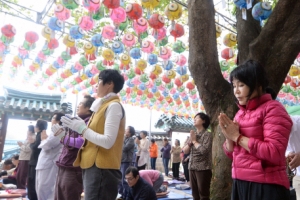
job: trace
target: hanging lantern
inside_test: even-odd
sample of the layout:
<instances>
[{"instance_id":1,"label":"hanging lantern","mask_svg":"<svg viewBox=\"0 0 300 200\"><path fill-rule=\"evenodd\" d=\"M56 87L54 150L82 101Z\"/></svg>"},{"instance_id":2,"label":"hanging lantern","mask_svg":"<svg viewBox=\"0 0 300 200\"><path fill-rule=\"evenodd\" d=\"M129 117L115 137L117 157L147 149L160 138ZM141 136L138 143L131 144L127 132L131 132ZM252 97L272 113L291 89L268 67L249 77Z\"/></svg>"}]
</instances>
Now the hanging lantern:
<instances>
[{"instance_id":1,"label":"hanging lantern","mask_svg":"<svg viewBox=\"0 0 300 200\"><path fill-rule=\"evenodd\" d=\"M124 46L122 42L120 41L114 41L112 45L112 49L114 53L118 54L123 53L124 49Z\"/></svg>"},{"instance_id":2,"label":"hanging lantern","mask_svg":"<svg viewBox=\"0 0 300 200\"><path fill-rule=\"evenodd\" d=\"M257 3L256 3L252 9L252 14L253 18L259 21L265 20L266 19L271 15L272 11L272 7L270 3L268 2L259 2Z\"/></svg>"},{"instance_id":3,"label":"hanging lantern","mask_svg":"<svg viewBox=\"0 0 300 200\"><path fill-rule=\"evenodd\" d=\"M114 59L114 52L110 49L104 49L102 53L102 55L104 59L105 60L109 63L111 63Z\"/></svg>"},{"instance_id":4,"label":"hanging lantern","mask_svg":"<svg viewBox=\"0 0 300 200\"><path fill-rule=\"evenodd\" d=\"M71 36L67 35L65 35L63 39L63 43L69 48L75 46L75 41Z\"/></svg>"},{"instance_id":5,"label":"hanging lantern","mask_svg":"<svg viewBox=\"0 0 300 200\"><path fill-rule=\"evenodd\" d=\"M43 28L41 33L44 38L48 41L50 40L51 36L51 32L52 32L50 28L49 27L45 27Z\"/></svg>"},{"instance_id":6,"label":"hanging lantern","mask_svg":"<svg viewBox=\"0 0 300 200\"><path fill-rule=\"evenodd\" d=\"M120 0L103 0L102 3L109 9L115 9L119 7L120 7Z\"/></svg>"},{"instance_id":7,"label":"hanging lantern","mask_svg":"<svg viewBox=\"0 0 300 200\"><path fill-rule=\"evenodd\" d=\"M48 27L53 31L61 31L61 30L63 27L63 22L57 18L55 17L51 17L48 22Z\"/></svg>"},{"instance_id":8,"label":"hanging lantern","mask_svg":"<svg viewBox=\"0 0 300 200\"><path fill-rule=\"evenodd\" d=\"M165 27L163 27L159 29L153 31L152 34L155 39L159 41L164 40L162 39L166 38L166 35L167 31Z\"/></svg>"},{"instance_id":9,"label":"hanging lantern","mask_svg":"<svg viewBox=\"0 0 300 200\"><path fill-rule=\"evenodd\" d=\"M100 6L100 0L82 0L82 4L84 8L85 7L88 11L93 13L94 12L98 10L99 10Z\"/></svg>"},{"instance_id":10,"label":"hanging lantern","mask_svg":"<svg viewBox=\"0 0 300 200\"><path fill-rule=\"evenodd\" d=\"M172 48L174 52L179 53L181 53L185 51L186 50L186 46L185 45L182 41L178 40L174 43L173 44Z\"/></svg>"},{"instance_id":11,"label":"hanging lantern","mask_svg":"<svg viewBox=\"0 0 300 200\"><path fill-rule=\"evenodd\" d=\"M141 59L137 61L136 66L138 68L142 71L144 71L145 70L147 66L147 62L145 60Z\"/></svg>"},{"instance_id":12,"label":"hanging lantern","mask_svg":"<svg viewBox=\"0 0 300 200\"><path fill-rule=\"evenodd\" d=\"M169 60L165 63L164 68L166 70L171 70L173 67L173 62Z\"/></svg>"},{"instance_id":13,"label":"hanging lantern","mask_svg":"<svg viewBox=\"0 0 300 200\"><path fill-rule=\"evenodd\" d=\"M110 14L110 17L114 23L114 24L118 26L122 23L126 21L126 12L122 7L118 7L118 8L113 9Z\"/></svg>"},{"instance_id":14,"label":"hanging lantern","mask_svg":"<svg viewBox=\"0 0 300 200\"><path fill-rule=\"evenodd\" d=\"M59 41L58 43L57 39L54 38L50 39L50 40L48 44L48 48L51 49L56 49L59 45Z\"/></svg>"},{"instance_id":15,"label":"hanging lantern","mask_svg":"<svg viewBox=\"0 0 300 200\"><path fill-rule=\"evenodd\" d=\"M70 14L70 10L69 10L62 5L61 4L57 4L54 10L55 11L55 15L59 20L64 21L65 21L70 18L71 12Z\"/></svg>"},{"instance_id":16,"label":"hanging lantern","mask_svg":"<svg viewBox=\"0 0 300 200\"><path fill-rule=\"evenodd\" d=\"M232 33L229 33L225 35L223 39L223 44L228 47L232 47L236 45L237 44L237 40L236 35Z\"/></svg>"},{"instance_id":17,"label":"hanging lantern","mask_svg":"<svg viewBox=\"0 0 300 200\"><path fill-rule=\"evenodd\" d=\"M222 29L221 26L220 26L216 24L216 38L220 37L221 33L222 33Z\"/></svg>"},{"instance_id":18,"label":"hanging lantern","mask_svg":"<svg viewBox=\"0 0 300 200\"><path fill-rule=\"evenodd\" d=\"M92 42L93 46L97 47L101 47L104 46L104 39L101 34L96 34L94 35L93 35L91 39L91 44Z\"/></svg>"},{"instance_id":19,"label":"hanging lantern","mask_svg":"<svg viewBox=\"0 0 300 200\"><path fill-rule=\"evenodd\" d=\"M187 67L185 66L179 66L176 68L176 72L180 75L182 76L183 75L187 74Z\"/></svg>"},{"instance_id":20,"label":"hanging lantern","mask_svg":"<svg viewBox=\"0 0 300 200\"><path fill-rule=\"evenodd\" d=\"M142 51L146 53L152 53L154 51L155 47L153 42L149 41L143 41L142 44Z\"/></svg>"},{"instance_id":21,"label":"hanging lantern","mask_svg":"<svg viewBox=\"0 0 300 200\"><path fill-rule=\"evenodd\" d=\"M158 62L158 58L156 54L149 54L147 60L150 65L153 65L157 63Z\"/></svg>"},{"instance_id":22,"label":"hanging lantern","mask_svg":"<svg viewBox=\"0 0 300 200\"><path fill-rule=\"evenodd\" d=\"M30 44L32 45L33 44L38 41L39 37L37 33L32 31L28 31L30 32L26 32L25 36L25 40Z\"/></svg>"},{"instance_id":23,"label":"hanging lantern","mask_svg":"<svg viewBox=\"0 0 300 200\"><path fill-rule=\"evenodd\" d=\"M227 60L231 58L233 58L234 54L233 50L231 49L233 48L226 48L221 51L221 56L222 58Z\"/></svg>"},{"instance_id":24,"label":"hanging lantern","mask_svg":"<svg viewBox=\"0 0 300 200\"><path fill-rule=\"evenodd\" d=\"M70 10L76 9L79 5L79 3L80 5L79 0L62 0L62 4L68 9L72 9Z\"/></svg>"},{"instance_id":25,"label":"hanging lantern","mask_svg":"<svg viewBox=\"0 0 300 200\"><path fill-rule=\"evenodd\" d=\"M159 75L162 73L162 68L158 65L154 65L151 70L151 74L152 72L153 74L158 76Z\"/></svg>"},{"instance_id":26,"label":"hanging lantern","mask_svg":"<svg viewBox=\"0 0 300 200\"><path fill-rule=\"evenodd\" d=\"M122 42L123 42L125 46L130 47L132 47L136 42L136 40L133 34L129 33L126 33L123 37Z\"/></svg>"},{"instance_id":27,"label":"hanging lantern","mask_svg":"<svg viewBox=\"0 0 300 200\"><path fill-rule=\"evenodd\" d=\"M174 61L177 65L182 66L186 64L187 60L185 56L184 55L180 55L176 57Z\"/></svg>"},{"instance_id":28,"label":"hanging lantern","mask_svg":"<svg viewBox=\"0 0 300 200\"><path fill-rule=\"evenodd\" d=\"M70 36L74 39L79 39L83 38L84 33L83 31L79 26L75 25L76 26L72 26L69 31Z\"/></svg>"},{"instance_id":29,"label":"hanging lantern","mask_svg":"<svg viewBox=\"0 0 300 200\"><path fill-rule=\"evenodd\" d=\"M160 51L160 56L159 54L160 58L162 58L164 60L169 60L172 54L172 52L169 48L165 47L162 47Z\"/></svg>"},{"instance_id":30,"label":"hanging lantern","mask_svg":"<svg viewBox=\"0 0 300 200\"><path fill-rule=\"evenodd\" d=\"M107 25L103 27L102 32L102 37L106 39L112 40L115 36L116 35L115 28L110 25Z\"/></svg>"},{"instance_id":31,"label":"hanging lantern","mask_svg":"<svg viewBox=\"0 0 300 200\"><path fill-rule=\"evenodd\" d=\"M133 23L133 27L136 32L136 33L140 34L145 32L145 30L146 32L148 28L148 24L146 19L142 17L140 18L139 19L134 21Z\"/></svg>"},{"instance_id":32,"label":"hanging lantern","mask_svg":"<svg viewBox=\"0 0 300 200\"><path fill-rule=\"evenodd\" d=\"M154 15L153 13L148 21L149 25L154 29L157 30L163 28L163 27L165 23L164 21L164 17L158 14L159 13L154 13Z\"/></svg>"},{"instance_id":33,"label":"hanging lantern","mask_svg":"<svg viewBox=\"0 0 300 200\"><path fill-rule=\"evenodd\" d=\"M165 9L165 15L166 15L168 19L172 21L172 27L174 27L175 21L173 20L179 19L182 15L182 6L180 4L176 3L172 3L168 5Z\"/></svg>"},{"instance_id":34,"label":"hanging lantern","mask_svg":"<svg viewBox=\"0 0 300 200\"><path fill-rule=\"evenodd\" d=\"M5 25L1 28L1 32L5 37L10 38L14 37L16 33L16 30L12 25L8 24L6 25Z\"/></svg>"},{"instance_id":35,"label":"hanging lantern","mask_svg":"<svg viewBox=\"0 0 300 200\"><path fill-rule=\"evenodd\" d=\"M129 19L134 20L136 20L140 18L141 16L142 18L143 10L142 12L142 7L137 3L131 3L127 4L125 11L126 9L126 13Z\"/></svg>"},{"instance_id":36,"label":"hanging lantern","mask_svg":"<svg viewBox=\"0 0 300 200\"><path fill-rule=\"evenodd\" d=\"M178 38L184 35L184 27L180 24L176 23L173 28L172 27L170 33L175 39L175 41L177 37Z\"/></svg>"},{"instance_id":37,"label":"hanging lantern","mask_svg":"<svg viewBox=\"0 0 300 200\"><path fill-rule=\"evenodd\" d=\"M220 65L221 71L226 71L230 68L229 64L226 60L222 60L221 62L220 60Z\"/></svg>"},{"instance_id":38,"label":"hanging lantern","mask_svg":"<svg viewBox=\"0 0 300 200\"><path fill-rule=\"evenodd\" d=\"M141 52L140 48L132 48L130 51L130 57L132 57L134 59L140 59L141 57Z\"/></svg>"},{"instance_id":39,"label":"hanging lantern","mask_svg":"<svg viewBox=\"0 0 300 200\"><path fill-rule=\"evenodd\" d=\"M86 31L88 31L92 29L93 29L94 25L94 23L91 17L87 16L82 16L79 22L79 24L80 28Z\"/></svg>"}]
</instances>

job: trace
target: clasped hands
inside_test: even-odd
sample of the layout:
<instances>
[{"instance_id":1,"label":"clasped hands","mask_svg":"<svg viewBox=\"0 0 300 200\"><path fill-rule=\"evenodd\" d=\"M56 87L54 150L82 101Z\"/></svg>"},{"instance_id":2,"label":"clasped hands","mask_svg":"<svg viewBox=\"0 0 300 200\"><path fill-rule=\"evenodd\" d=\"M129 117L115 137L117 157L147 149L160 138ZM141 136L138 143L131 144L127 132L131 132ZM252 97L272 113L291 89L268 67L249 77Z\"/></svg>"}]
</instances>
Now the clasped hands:
<instances>
[{"instance_id":1,"label":"clasped hands","mask_svg":"<svg viewBox=\"0 0 300 200\"><path fill-rule=\"evenodd\" d=\"M218 117L219 121L219 125L225 138L234 142L236 142L240 134L239 131L239 126L237 122L233 121L224 113L220 113L220 115Z\"/></svg>"},{"instance_id":2,"label":"clasped hands","mask_svg":"<svg viewBox=\"0 0 300 200\"><path fill-rule=\"evenodd\" d=\"M81 118L77 117L72 118L72 116L67 114L66 116L62 116L60 121L61 121L63 126L66 127L67 127L80 134L82 134L82 133L87 127L86 123Z\"/></svg>"}]
</instances>

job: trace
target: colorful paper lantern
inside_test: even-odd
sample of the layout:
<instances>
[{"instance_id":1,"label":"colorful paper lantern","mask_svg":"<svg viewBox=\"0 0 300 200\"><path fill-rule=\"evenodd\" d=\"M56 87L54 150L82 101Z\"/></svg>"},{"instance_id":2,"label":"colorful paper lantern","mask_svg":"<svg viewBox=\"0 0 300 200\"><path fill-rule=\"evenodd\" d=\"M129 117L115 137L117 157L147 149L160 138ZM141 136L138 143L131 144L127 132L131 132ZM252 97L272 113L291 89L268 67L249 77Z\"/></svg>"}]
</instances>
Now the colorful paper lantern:
<instances>
[{"instance_id":1,"label":"colorful paper lantern","mask_svg":"<svg viewBox=\"0 0 300 200\"><path fill-rule=\"evenodd\" d=\"M229 33L225 35L223 39L223 44L228 47L232 47L236 45L237 44L237 40L236 35L232 33Z\"/></svg>"},{"instance_id":2,"label":"colorful paper lantern","mask_svg":"<svg viewBox=\"0 0 300 200\"><path fill-rule=\"evenodd\" d=\"M79 24L80 28L86 31L88 31L92 29L93 29L94 25L94 23L91 17L87 16L82 16L80 19Z\"/></svg>"},{"instance_id":3,"label":"colorful paper lantern","mask_svg":"<svg viewBox=\"0 0 300 200\"><path fill-rule=\"evenodd\" d=\"M49 40L51 41L48 42L48 48L51 49L56 49L59 45L59 43L57 39L53 38Z\"/></svg>"},{"instance_id":4,"label":"colorful paper lantern","mask_svg":"<svg viewBox=\"0 0 300 200\"><path fill-rule=\"evenodd\" d=\"M134 59L140 59L141 57L141 52L140 48L132 48L130 51L130 57L132 57Z\"/></svg>"},{"instance_id":5,"label":"colorful paper lantern","mask_svg":"<svg viewBox=\"0 0 300 200\"><path fill-rule=\"evenodd\" d=\"M114 41L112 45L112 49L114 53L118 54L123 53L124 49L124 46L122 42L120 41Z\"/></svg>"},{"instance_id":6,"label":"colorful paper lantern","mask_svg":"<svg viewBox=\"0 0 300 200\"><path fill-rule=\"evenodd\" d=\"M164 26L165 22L164 21L164 17L158 14L159 13L154 13L154 15L153 13L148 21L149 25L154 29L156 29L154 30L160 29Z\"/></svg>"},{"instance_id":7,"label":"colorful paper lantern","mask_svg":"<svg viewBox=\"0 0 300 200\"><path fill-rule=\"evenodd\" d=\"M112 40L115 36L116 34L115 29L114 27L110 25L107 25L103 27L102 32L102 37L106 39Z\"/></svg>"},{"instance_id":8,"label":"colorful paper lantern","mask_svg":"<svg viewBox=\"0 0 300 200\"><path fill-rule=\"evenodd\" d=\"M126 12L122 7L118 7L118 8L113 9L110 14L110 17L114 23L114 24L118 25L126 21Z\"/></svg>"},{"instance_id":9,"label":"colorful paper lantern","mask_svg":"<svg viewBox=\"0 0 300 200\"><path fill-rule=\"evenodd\" d=\"M141 16L142 18L143 10L142 12L142 7L137 3L131 3L127 4L125 11L126 9L126 13L129 19L134 20L136 20L140 18Z\"/></svg>"},{"instance_id":10,"label":"colorful paper lantern","mask_svg":"<svg viewBox=\"0 0 300 200\"><path fill-rule=\"evenodd\" d=\"M63 39L63 43L69 48L75 46L75 41L71 36L67 35L65 35Z\"/></svg>"},{"instance_id":11,"label":"colorful paper lantern","mask_svg":"<svg viewBox=\"0 0 300 200\"><path fill-rule=\"evenodd\" d=\"M222 33L222 29L221 26L220 26L216 24L216 38L220 37L221 33Z\"/></svg>"},{"instance_id":12,"label":"colorful paper lantern","mask_svg":"<svg viewBox=\"0 0 300 200\"><path fill-rule=\"evenodd\" d=\"M182 6L180 4L176 3L172 3L168 5L165 9L165 15L166 15L168 19L173 21L180 18L182 15Z\"/></svg>"},{"instance_id":13,"label":"colorful paper lantern","mask_svg":"<svg viewBox=\"0 0 300 200\"><path fill-rule=\"evenodd\" d=\"M233 58L234 54L233 50L231 49L233 48L226 48L221 51L221 56L222 58L227 60L231 58Z\"/></svg>"},{"instance_id":14,"label":"colorful paper lantern","mask_svg":"<svg viewBox=\"0 0 300 200\"><path fill-rule=\"evenodd\" d=\"M109 9L115 9L119 7L120 5L120 0L103 0L102 3Z\"/></svg>"},{"instance_id":15,"label":"colorful paper lantern","mask_svg":"<svg viewBox=\"0 0 300 200\"><path fill-rule=\"evenodd\" d=\"M184 55L180 55L176 57L174 61L177 65L182 66L186 64L187 60L185 56Z\"/></svg>"},{"instance_id":16,"label":"colorful paper lantern","mask_svg":"<svg viewBox=\"0 0 300 200\"><path fill-rule=\"evenodd\" d=\"M133 27L136 32L136 33L140 34L146 31L147 31L148 27L148 23L146 19L142 17L140 18L139 19L134 21L133 23Z\"/></svg>"},{"instance_id":17,"label":"colorful paper lantern","mask_svg":"<svg viewBox=\"0 0 300 200\"><path fill-rule=\"evenodd\" d=\"M183 52L186 50L186 46L185 45L182 41L178 40L174 43L173 42L173 46L172 47L174 52L178 53L182 53Z\"/></svg>"},{"instance_id":18,"label":"colorful paper lantern","mask_svg":"<svg viewBox=\"0 0 300 200\"><path fill-rule=\"evenodd\" d=\"M84 33L83 31L79 26L75 25L76 26L72 26L69 31L70 36L74 39L81 39L83 37Z\"/></svg>"},{"instance_id":19,"label":"colorful paper lantern","mask_svg":"<svg viewBox=\"0 0 300 200\"><path fill-rule=\"evenodd\" d=\"M104 46L104 39L101 34L96 34L94 35L93 35L91 39L91 44L92 42L93 46L97 47L101 47Z\"/></svg>"},{"instance_id":20,"label":"colorful paper lantern","mask_svg":"<svg viewBox=\"0 0 300 200\"><path fill-rule=\"evenodd\" d=\"M124 45L128 47L132 47L136 42L136 40L133 34L129 33L126 33L123 37L122 41Z\"/></svg>"},{"instance_id":21,"label":"colorful paper lantern","mask_svg":"<svg viewBox=\"0 0 300 200\"><path fill-rule=\"evenodd\" d=\"M57 4L54 10L55 14L55 15L59 20L64 21L65 21L70 18L71 12L70 14L70 10L69 10L62 5L61 4Z\"/></svg>"},{"instance_id":22,"label":"colorful paper lantern","mask_svg":"<svg viewBox=\"0 0 300 200\"><path fill-rule=\"evenodd\" d=\"M85 7L89 12L94 12L98 10L99 10L100 6L100 0L82 0L82 4L84 8Z\"/></svg>"},{"instance_id":23,"label":"colorful paper lantern","mask_svg":"<svg viewBox=\"0 0 300 200\"><path fill-rule=\"evenodd\" d=\"M162 68L158 65L154 65L151 70L151 74L152 72L153 74L158 76L159 75L162 73Z\"/></svg>"},{"instance_id":24,"label":"colorful paper lantern","mask_svg":"<svg viewBox=\"0 0 300 200\"><path fill-rule=\"evenodd\" d=\"M28 43L32 45L33 44L38 41L39 37L37 33L32 31L28 31L30 32L26 32L25 35L25 39Z\"/></svg>"},{"instance_id":25,"label":"colorful paper lantern","mask_svg":"<svg viewBox=\"0 0 300 200\"><path fill-rule=\"evenodd\" d=\"M172 26L170 33L175 39L175 41L177 37L178 38L184 35L184 27L180 24L176 23L174 26L173 28Z\"/></svg>"},{"instance_id":26,"label":"colorful paper lantern","mask_svg":"<svg viewBox=\"0 0 300 200\"><path fill-rule=\"evenodd\" d=\"M150 65L154 65L155 64L158 62L158 58L156 54L149 54L147 58L147 60Z\"/></svg>"},{"instance_id":27,"label":"colorful paper lantern","mask_svg":"<svg viewBox=\"0 0 300 200\"><path fill-rule=\"evenodd\" d=\"M62 0L62 4L67 8L72 10L77 8L78 7L80 3L79 0Z\"/></svg>"},{"instance_id":28,"label":"colorful paper lantern","mask_svg":"<svg viewBox=\"0 0 300 200\"><path fill-rule=\"evenodd\" d=\"M172 55L172 51L168 48L166 47L162 47L160 51L160 56L159 54L160 58L163 58L161 59L166 60L170 59L171 55Z\"/></svg>"},{"instance_id":29,"label":"colorful paper lantern","mask_svg":"<svg viewBox=\"0 0 300 200\"><path fill-rule=\"evenodd\" d=\"M260 21L263 20L267 19L271 14L272 12L272 7L270 3L268 2L259 2L257 3L256 3L252 9L252 14L253 18Z\"/></svg>"},{"instance_id":30,"label":"colorful paper lantern","mask_svg":"<svg viewBox=\"0 0 300 200\"><path fill-rule=\"evenodd\" d=\"M14 37L16 33L16 29L10 24L6 24L8 25L4 25L1 29L1 32L5 37L10 38Z\"/></svg>"},{"instance_id":31,"label":"colorful paper lantern","mask_svg":"<svg viewBox=\"0 0 300 200\"><path fill-rule=\"evenodd\" d=\"M142 51L146 53L152 53L154 51L155 47L153 42L149 41L143 41L142 44Z\"/></svg>"},{"instance_id":32,"label":"colorful paper lantern","mask_svg":"<svg viewBox=\"0 0 300 200\"><path fill-rule=\"evenodd\" d=\"M48 22L48 26L51 30L56 31L61 31L61 30L63 27L63 22L56 17L51 17Z\"/></svg>"}]
</instances>

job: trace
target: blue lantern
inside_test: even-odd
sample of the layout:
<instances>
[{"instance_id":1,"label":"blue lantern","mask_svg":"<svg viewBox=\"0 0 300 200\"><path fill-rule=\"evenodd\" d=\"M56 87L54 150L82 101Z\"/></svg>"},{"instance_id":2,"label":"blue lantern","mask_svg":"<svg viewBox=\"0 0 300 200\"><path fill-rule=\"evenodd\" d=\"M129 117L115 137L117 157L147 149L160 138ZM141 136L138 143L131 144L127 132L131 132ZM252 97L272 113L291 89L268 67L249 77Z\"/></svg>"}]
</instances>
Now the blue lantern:
<instances>
[{"instance_id":1,"label":"blue lantern","mask_svg":"<svg viewBox=\"0 0 300 200\"><path fill-rule=\"evenodd\" d=\"M93 46L97 47L101 47L104 46L104 39L101 34L95 34L93 37L92 35L91 42L93 45Z\"/></svg>"},{"instance_id":2,"label":"blue lantern","mask_svg":"<svg viewBox=\"0 0 300 200\"><path fill-rule=\"evenodd\" d=\"M83 37L84 33L82 29L77 25L73 26L72 26L69 31L69 35L74 39L81 39Z\"/></svg>"},{"instance_id":3,"label":"blue lantern","mask_svg":"<svg viewBox=\"0 0 300 200\"><path fill-rule=\"evenodd\" d=\"M112 45L112 49L114 53L118 54L123 53L124 49L124 46L122 42L120 41L114 41L114 43Z\"/></svg>"},{"instance_id":4,"label":"blue lantern","mask_svg":"<svg viewBox=\"0 0 300 200\"><path fill-rule=\"evenodd\" d=\"M187 74L187 67L185 66L179 66L176 68L176 72L180 75L182 76L183 75Z\"/></svg>"},{"instance_id":5,"label":"blue lantern","mask_svg":"<svg viewBox=\"0 0 300 200\"><path fill-rule=\"evenodd\" d=\"M132 80L130 79L129 78L126 82L126 85L131 88L133 88L135 86Z\"/></svg>"},{"instance_id":6,"label":"blue lantern","mask_svg":"<svg viewBox=\"0 0 300 200\"><path fill-rule=\"evenodd\" d=\"M141 57L141 52L140 48L132 48L130 51L130 56L134 59L140 59Z\"/></svg>"},{"instance_id":7,"label":"blue lantern","mask_svg":"<svg viewBox=\"0 0 300 200\"><path fill-rule=\"evenodd\" d=\"M173 67L173 62L169 60L168 60L164 67L166 71L167 70L171 70Z\"/></svg>"},{"instance_id":8,"label":"blue lantern","mask_svg":"<svg viewBox=\"0 0 300 200\"><path fill-rule=\"evenodd\" d=\"M48 26L51 30L56 31L60 31L63 27L63 22L55 17L51 17L48 22Z\"/></svg>"},{"instance_id":9,"label":"blue lantern","mask_svg":"<svg viewBox=\"0 0 300 200\"><path fill-rule=\"evenodd\" d=\"M150 65L153 65L157 63L158 61L158 56L155 54L149 54L147 60Z\"/></svg>"},{"instance_id":10,"label":"blue lantern","mask_svg":"<svg viewBox=\"0 0 300 200\"><path fill-rule=\"evenodd\" d=\"M252 10L252 15L254 19L261 21L266 19L271 15L272 11L272 7L270 3L268 2L260 2L256 4L255 4Z\"/></svg>"}]
</instances>

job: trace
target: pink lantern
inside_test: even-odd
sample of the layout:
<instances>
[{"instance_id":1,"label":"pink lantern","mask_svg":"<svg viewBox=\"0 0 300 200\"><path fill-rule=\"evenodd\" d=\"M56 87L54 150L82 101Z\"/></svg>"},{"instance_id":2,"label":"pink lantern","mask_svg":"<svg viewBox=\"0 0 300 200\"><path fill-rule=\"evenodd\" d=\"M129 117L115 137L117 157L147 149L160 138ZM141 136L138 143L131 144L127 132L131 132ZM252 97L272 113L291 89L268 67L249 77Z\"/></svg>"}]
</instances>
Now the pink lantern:
<instances>
[{"instance_id":1,"label":"pink lantern","mask_svg":"<svg viewBox=\"0 0 300 200\"><path fill-rule=\"evenodd\" d=\"M126 12L122 7L118 7L118 8L112 10L110 14L110 17L114 23L115 24L119 24L125 21L126 21Z\"/></svg>"},{"instance_id":2,"label":"pink lantern","mask_svg":"<svg viewBox=\"0 0 300 200\"><path fill-rule=\"evenodd\" d=\"M38 41L39 37L37 33L32 31L30 31L25 34L25 39L28 43L32 44Z\"/></svg>"},{"instance_id":3,"label":"pink lantern","mask_svg":"<svg viewBox=\"0 0 300 200\"><path fill-rule=\"evenodd\" d=\"M136 40L133 34L129 33L126 33L123 37L122 41L124 45L128 47L132 47L136 42Z\"/></svg>"},{"instance_id":4,"label":"pink lantern","mask_svg":"<svg viewBox=\"0 0 300 200\"><path fill-rule=\"evenodd\" d=\"M59 41L58 43L57 39L53 38L52 40L51 38L48 44L48 48L52 50L52 49L56 49L59 45Z\"/></svg>"},{"instance_id":5,"label":"pink lantern","mask_svg":"<svg viewBox=\"0 0 300 200\"><path fill-rule=\"evenodd\" d=\"M82 16L79 22L79 24L80 28L86 31L88 31L92 29L93 29L94 23L91 17L87 16Z\"/></svg>"},{"instance_id":6,"label":"pink lantern","mask_svg":"<svg viewBox=\"0 0 300 200\"><path fill-rule=\"evenodd\" d=\"M63 65L64 67L65 61L59 56L56 61L58 62L56 63L60 64L58 65L62 67Z\"/></svg>"},{"instance_id":7,"label":"pink lantern","mask_svg":"<svg viewBox=\"0 0 300 200\"><path fill-rule=\"evenodd\" d=\"M149 54L153 52L155 47L154 46L153 42L149 41L143 41L142 44L142 51L146 53L150 53Z\"/></svg>"},{"instance_id":8,"label":"pink lantern","mask_svg":"<svg viewBox=\"0 0 300 200\"><path fill-rule=\"evenodd\" d=\"M162 47L160 51L160 56L159 54L160 58L162 58L164 60L169 60L172 54L172 52L169 48L165 47Z\"/></svg>"},{"instance_id":9,"label":"pink lantern","mask_svg":"<svg viewBox=\"0 0 300 200\"><path fill-rule=\"evenodd\" d=\"M21 46L18 48L19 56L24 58L28 56L29 52L28 54L28 50L27 50L23 47Z\"/></svg>"},{"instance_id":10,"label":"pink lantern","mask_svg":"<svg viewBox=\"0 0 300 200\"><path fill-rule=\"evenodd\" d=\"M69 52L71 56L77 54L78 52L77 47L75 46L71 47L70 47L69 51L71 52Z\"/></svg>"},{"instance_id":11,"label":"pink lantern","mask_svg":"<svg viewBox=\"0 0 300 200\"><path fill-rule=\"evenodd\" d=\"M147 20L144 18L143 17L139 18L140 19L134 21L133 23L133 27L135 31L139 34L143 33L147 30L148 26Z\"/></svg>"},{"instance_id":12,"label":"pink lantern","mask_svg":"<svg viewBox=\"0 0 300 200\"><path fill-rule=\"evenodd\" d=\"M16 30L15 29L12 25L8 24L8 25L3 26L1 29L2 34L6 37L10 38L12 37L16 34Z\"/></svg>"},{"instance_id":13,"label":"pink lantern","mask_svg":"<svg viewBox=\"0 0 300 200\"><path fill-rule=\"evenodd\" d=\"M148 21L149 25L154 29L156 30L160 29L164 26L165 22L164 21L164 17L158 14L159 13L156 13L152 14L152 15Z\"/></svg>"},{"instance_id":14,"label":"pink lantern","mask_svg":"<svg viewBox=\"0 0 300 200\"><path fill-rule=\"evenodd\" d=\"M82 3L83 6L91 12L95 12L95 11L99 10L100 6L100 0L83 0Z\"/></svg>"},{"instance_id":15,"label":"pink lantern","mask_svg":"<svg viewBox=\"0 0 300 200\"><path fill-rule=\"evenodd\" d=\"M40 51L37 56L38 56L39 59L43 61L45 61L47 58L42 51Z\"/></svg>"},{"instance_id":16,"label":"pink lantern","mask_svg":"<svg viewBox=\"0 0 300 200\"><path fill-rule=\"evenodd\" d=\"M102 33L102 37L106 39L112 40L115 36L116 34L115 29L114 27L110 25L107 25L103 27Z\"/></svg>"},{"instance_id":17,"label":"pink lantern","mask_svg":"<svg viewBox=\"0 0 300 200\"><path fill-rule=\"evenodd\" d=\"M175 60L175 63L180 66L184 66L186 64L187 60L185 56L181 54L182 55L177 56Z\"/></svg>"},{"instance_id":18,"label":"pink lantern","mask_svg":"<svg viewBox=\"0 0 300 200\"><path fill-rule=\"evenodd\" d=\"M70 15L71 15L70 10L69 10L62 5L61 4L57 4L55 8L55 15L59 20L64 21L68 19L69 19Z\"/></svg>"},{"instance_id":19,"label":"pink lantern","mask_svg":"<svg viewBox=\"0 0 300 200\"><path fill-rule=\"evenodd\" d=\"M4 52L6 48L5 44L1 41L0 42L0 53L3 53Z\"/></svg>"},{"instance_id":20,"label":"pink lantern","mask_svg":"<svg viewBox=\"0 0 300 200\"><path fill-rule=\"evenodd\" d=\"M226 48L222 50L221 53L221 57L227 60L231 58L233 58L234 54L233 50L230 48Z\"/></svg>"},{"instance_id":21,"label":"pink lantern","mask_svg":"<svg viewBox=\"0 0 300 200\"><path fill-rule=\"evenodd\" d=\"M164 27L160 29L158 29L153 31L152 34L153 35L155 39L160 40L164 39L166 37L166 33L167 31L165 27Z\"/></svg>"}]
</instances>

